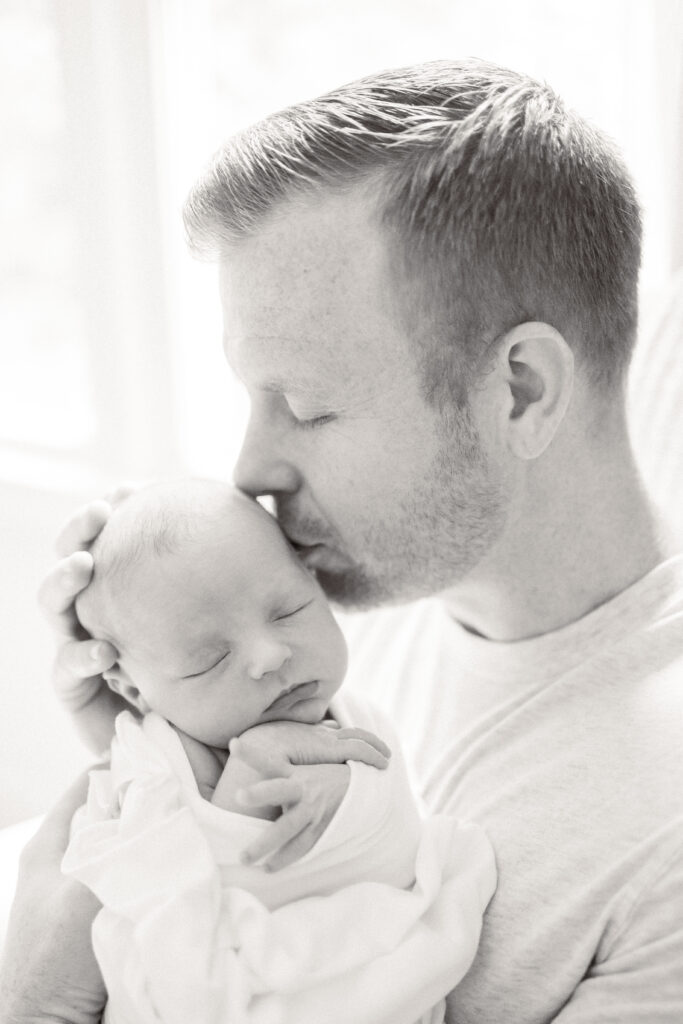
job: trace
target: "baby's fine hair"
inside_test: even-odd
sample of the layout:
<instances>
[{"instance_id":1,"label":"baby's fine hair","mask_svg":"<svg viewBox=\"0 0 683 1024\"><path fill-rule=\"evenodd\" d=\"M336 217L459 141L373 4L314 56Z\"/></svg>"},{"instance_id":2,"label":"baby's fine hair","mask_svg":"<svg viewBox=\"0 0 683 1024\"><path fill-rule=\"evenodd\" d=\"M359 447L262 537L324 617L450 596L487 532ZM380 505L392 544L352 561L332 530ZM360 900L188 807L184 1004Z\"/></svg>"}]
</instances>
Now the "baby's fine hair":
<instances>
[{"instance_id":1,"label":"baby's fine hair","mask_svg":"<svg viewBox=\"0 0 683 1024\"><path fill-rule=\"evenodd\" d=\"M146 557L160 557L176 552L184 545L199 539L208 531L234 513L236 506L247 508L256 504L231 485L221 481L199 478L186 478L157 482L147 485L129 496L117 506L90 549L94 560L93 582L105 579L110 583L123 577Z\"/></svg>"}]
</instances>

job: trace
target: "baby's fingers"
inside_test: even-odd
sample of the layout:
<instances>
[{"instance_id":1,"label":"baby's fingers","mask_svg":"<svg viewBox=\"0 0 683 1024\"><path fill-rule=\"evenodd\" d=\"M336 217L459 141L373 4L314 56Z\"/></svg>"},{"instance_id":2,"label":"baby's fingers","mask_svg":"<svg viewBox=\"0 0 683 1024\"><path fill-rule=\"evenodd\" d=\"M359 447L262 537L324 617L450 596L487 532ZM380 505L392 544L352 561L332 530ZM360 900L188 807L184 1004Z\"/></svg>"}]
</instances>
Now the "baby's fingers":
<instances>
[{"instance_id":1,"label":"baby's fingers","mask_svg":"<svg viewBox=\"0 0 683 1024\"><path fill-rule=\"evenodd\" d=\"M95 500L82 507L72 516L63 528L56 541L57 554L63 557L88 547L101 531L112 511L111 505L103 500Z\"/></svg>"},{"instance_id":2,"label":"baby's fingers","mask_svg":"<svg viewBox=\"0 0 683 1024\"><path fill-rule=\"evenodd\" d=\"M230 741L229 748L230 755L237 757L263 776L270 779L289 775L291 771L290 763L280 750L273 746L269 747L247 735L248 736L234 738Z\"/></svg>"},{"instance_id":3,"label":"baby's fingers","mask_svg":"<svg viewBox=\"0 0 683 1024\"><path fill-rule=\"evenodd\" d=\"M375 750L386 759L391 758L391 749L387 744L373 733L365 729L352 727L346 727L337 729L336 736L339 739L362 742Z\"/></svg>"},{"instance_id":4,"label":"baby's fingers","mask_svg":"<svg viewBox=\"0 0 683 1024\"><path fill-rule=\"evenodd\" d=\"M284 845L273 855L266 860L263 866L269 871L277 871L287 867L307 854L315 845L319 837L318 831L310 821L288 842Z\"/></svg>"},{"instance_id":5,"label":"baby's fingers","mask_svg":"<svg viewBox=\"0 0 683 1024\"><path fill-rule=\"evenodd\" d=\"M347 729L336 732L335 760L340 763L352 760L361 762L382 770L387 768L391 754L390 748L377 738L369 734L374 742L358 735L363 730Z\"/></svg>"},{"instance_id":6,"label":"baby's fingers","mask_svg":"<svg viewBox=\"0 0 683 1024\"><path fill-rule=\"evenodd\" d=\"M262 866L267 870L277 870L296 859L296 855L289 858L289 847L293 841L311 825L311 809L298 802L294 807L287 811L265 831L263 835L244 850L240 858L244 864L253 864L267 857L269 858ZM281 856L284 851L287 846L287 855Z\"/></svg>"},{"instance_id":7,"label":"baby's fingers","mask_svg":"<svg viewBox=\"0 0 683 1024\"><path fill-rule=\"evenodd\" d=\"M269 779L258 782L238 792L237 801L244 807L262 807L277 806L284 807L301 800L303 793L301 783L292 777L284 778Z\"/></svg>"},{"instance_id":8,"label":"baby's fingers","mask_svg":"<svg viewBox=\"0 0 683 1024\"><path fill-rule=\"evenodd\" d=\"M88 585L92 576L93 562L91 554L84 551L76 551L56 564L43 580L38 590L38 601L43 614L50 624L59 632L74 636L79 634L79 627L73 606L74 600L78 593Z\"/></svg>"}]
</instances>

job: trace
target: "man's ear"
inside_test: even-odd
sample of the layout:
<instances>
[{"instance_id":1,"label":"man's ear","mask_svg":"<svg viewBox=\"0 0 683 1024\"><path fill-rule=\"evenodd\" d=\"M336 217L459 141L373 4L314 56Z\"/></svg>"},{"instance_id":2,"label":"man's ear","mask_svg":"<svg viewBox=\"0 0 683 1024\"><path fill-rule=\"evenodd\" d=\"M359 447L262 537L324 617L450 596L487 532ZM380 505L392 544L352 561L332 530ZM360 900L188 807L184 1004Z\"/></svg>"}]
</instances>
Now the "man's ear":
<instances>
[{"instance_id":1,"label":"man's ear","mask_svg":"<svg viewBox=\"0 0 683 1024\"><path fill-rule=\"evenodd\" d=\"M116 665L103 673L103 677L110 689L122 697L142 714L148 713L151 709L137 687L131 681L118 665Z\"/></svg>"},{"instance_id":2,"label":"man's ear","mask_svg":"<svg viewBox=\"0 0 683 1024\"><path fill-rule=\"evenodd\" d=\"M534 459L543 453L552 440L566 413L574 388L574 357L571 349L563 337L555 328L540 322L528 322L513 328L505 337L499 350L510 396L505 428L510 450L521 459Z\"/></svg>"}]
</instances>

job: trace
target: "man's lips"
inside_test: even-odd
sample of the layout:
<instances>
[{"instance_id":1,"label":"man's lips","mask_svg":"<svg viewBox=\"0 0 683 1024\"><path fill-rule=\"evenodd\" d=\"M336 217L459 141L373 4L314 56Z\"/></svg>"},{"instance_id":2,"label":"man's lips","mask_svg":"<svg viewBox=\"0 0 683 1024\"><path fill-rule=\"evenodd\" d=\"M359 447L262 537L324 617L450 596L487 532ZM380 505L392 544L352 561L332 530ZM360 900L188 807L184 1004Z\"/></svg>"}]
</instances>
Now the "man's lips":
<instances>
[{"instance_id":1,"label":"man's lips","mask_svg":"<svg viewBox=\"0 0 683 1024\"><path fill-rule=\"evenodd\" d=\"M284 691L269 705L265 708L263 714L275 711L287 710L301 701L309 699L316 696L319 690L319 680L313 680L290 687Z\"/></svg>"},{"instance_id":2,"label":"man's lips","mask_svg":"<svg viewBox=\"0 0 683 1024\"><path fill-rule=\"evenodd\" d=\"M291 545L298 551L305 551L322 546L322 542L310 539L308 540L300 539L293 535L285 531L285 533Z\"/></svg>"},{"instance_id":3,"label":"man's lips","mask_svg":"<svg viewBox=\"0 0 683 1024\"><path fill-rule=\"evenodd\" d=\"M343 571L349 568L352 564L347 556L342 553L343 549L332 537L325 538L320 532L317 537L311 535L307 536L305 529L299 532L295 528L289 529L286 522L280 524L289 542L300 560L309 571L315 572L319 570Z\"/></svg>"}]
</instances>

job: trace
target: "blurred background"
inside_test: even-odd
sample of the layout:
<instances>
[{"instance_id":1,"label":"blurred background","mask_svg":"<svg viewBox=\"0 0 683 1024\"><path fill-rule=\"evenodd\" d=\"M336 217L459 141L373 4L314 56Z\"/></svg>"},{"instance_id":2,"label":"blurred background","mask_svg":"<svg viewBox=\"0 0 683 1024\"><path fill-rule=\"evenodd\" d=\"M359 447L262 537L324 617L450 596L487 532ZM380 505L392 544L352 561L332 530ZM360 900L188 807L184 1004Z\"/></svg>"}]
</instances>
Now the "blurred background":
<instances>
[{"instance_id":1,"label":"blurred background","mask_svg":"<svg viewBox=\"0 0 683 1024\"><path fill-rule=\"evenodd\" d=\"M214 268L194 262L185 251L180 214L183 198L198 171L225 137L266 113L382 67L461 55L485 57L546 79L576 108L618 140L636 180L646 215L643 336L671 335L677 273L683 265L683 5L680 0L275 0L0 0L0 623L0 827L43 811L87 760L49 689L53 642L35 607L35 591L52 558L53 537L72 508L122 480L188 472L228 477L238 449L247 405L223 363ZM650 378L648 396L635 402L634 423L645 478L670 512L683 497L681 439L672 436L671 413L683 404L682 372L651 372L651 350L641 349L635 363L636 392Z\"/></svg>"}]
</instances>

